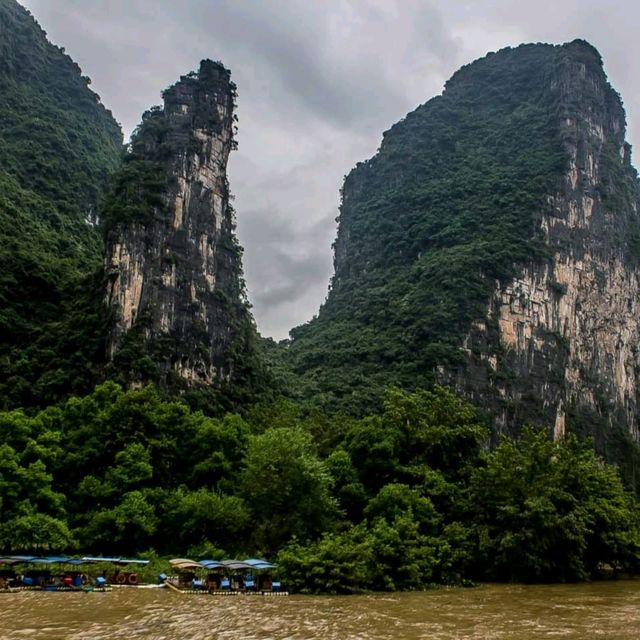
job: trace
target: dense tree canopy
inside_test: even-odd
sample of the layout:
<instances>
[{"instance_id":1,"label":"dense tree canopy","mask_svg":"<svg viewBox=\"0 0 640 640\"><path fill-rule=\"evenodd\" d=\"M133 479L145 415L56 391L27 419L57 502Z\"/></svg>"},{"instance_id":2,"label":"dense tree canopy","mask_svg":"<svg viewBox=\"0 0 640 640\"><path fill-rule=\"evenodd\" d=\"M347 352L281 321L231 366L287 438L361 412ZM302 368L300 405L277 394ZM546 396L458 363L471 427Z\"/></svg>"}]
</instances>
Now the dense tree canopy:
<instances>
[{"instance_id":1,"label":"dense tree canopy","mask_svg":"<svg viewBox=\"0 0 640 640\"><path fill-rule=\"evenodd\" d=\"M391 388L381 402L382 412L361 419L305 413L283 400L240 415L211 418L179 401L164 398L152 387L126 391L109 381L88 394L30 416L20 411L0 413L0 547L4 552L31 550L69 551L75 548L108 554L145 552L277 556L290 588L315 592L350 592L366 589L416 589L435 583L457 584L472 579L544 581L586 579L609 567L615 570L635 570L640 558L640 523L637 503L623 486L616 470L599 459L589 446L572 437L552 443L544 432L529 430L519 442L505 438L493 452L485 448L488 434L470 406L444 387L410 394Z\"/></svg>"},{"instance_id":2,"label":"dense tree canopy","mask_svg":"<svg viewBox=\"0 0 640 640\"><path fill-rule=\"evenodd\" d=\"M98 211L109 175L119 163L123 136L118 125L89 86L89 80L63 50L51 44L28 12L14 0L0 0L0 407L35 406L58 401L71 393L90 391L101 358L99 285L101 281L102 245L97 227Z\"/></svg>"}]
</instances>

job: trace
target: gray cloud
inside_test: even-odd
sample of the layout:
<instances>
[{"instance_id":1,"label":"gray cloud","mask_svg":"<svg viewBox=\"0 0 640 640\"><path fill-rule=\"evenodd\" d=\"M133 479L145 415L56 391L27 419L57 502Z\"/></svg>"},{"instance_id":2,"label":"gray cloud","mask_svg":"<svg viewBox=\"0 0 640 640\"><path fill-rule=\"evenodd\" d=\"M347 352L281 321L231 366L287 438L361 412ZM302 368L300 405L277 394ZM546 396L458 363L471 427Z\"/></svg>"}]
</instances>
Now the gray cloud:
<instances>
[{"instance_id":1,"label":"gray cloud","mask_svg":"<svg viewBox=\"0 0 640 640\"><path fill-rule=\"evenodd\" d=\"M245 249L244 265L250 298L261 333L281 338L294 326L312 318L325 297L332 268L331 244L334 238L342 178L357 162L374 154L383 131L413 108L440 92L444 81L461 65L504 46L533 41L562 42L582 36L601 51L612 83L625 99L631 142L640 142L640 62L635 52L640 10L632 0L573 0L526 3L509 0L463 0L448 3L429 0L95 0L19 0L31 10L54 42L63 46L93 80L93 86L129 135L145 109L160 101L160 91L207 57L224 61L239 88L239 149L231 158L229 168L231 187L236 196L239 238Z\"/></svg>"}]
</instances>

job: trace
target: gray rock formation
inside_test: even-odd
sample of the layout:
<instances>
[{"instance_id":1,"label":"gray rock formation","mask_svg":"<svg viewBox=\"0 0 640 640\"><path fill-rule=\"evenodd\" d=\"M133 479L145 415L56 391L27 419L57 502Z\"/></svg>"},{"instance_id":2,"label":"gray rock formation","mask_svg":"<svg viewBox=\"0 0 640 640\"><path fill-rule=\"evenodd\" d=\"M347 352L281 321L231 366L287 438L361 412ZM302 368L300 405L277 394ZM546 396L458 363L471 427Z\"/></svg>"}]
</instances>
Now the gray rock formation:
<instances>
[{"instance_id":1,"label":"gray rock formation","mask_svg":"<svg viewBox=\"0 0 640 640\"><path fill-rule=\"evenodd\" d=\"M640 203L637 175L630 162L630 147L625 142L625 114L619 97L607 81L597 51L589 50L586 62L569 58L551 89L559 94L561 133L570 163L557 191L548 194L548 206L541 217L541 232L552 259L531 263L511 282L497 283L484 321L475 322L464 342L468 365L457 372L456 385L478 403L493 406L500 429L525 420L553 425L556 437L564 433L567 414L599 416L607 425L624 424L637 440L638 436L638 395L640 391L640 352L638 211Z\"/></svg>"},{"instance_id":2,"label":"gray rock formation","mask_svg":"<svg viewBox=\"0 0 640 640\"><path fill-rule=\"evenodd\" d=\"M197 72L183 77L163 93L164 107L148 111L133 137L131 150L107 206L108 243L106 264L108 279L105 301L111 312L107 346L110 361L134 345L156 365L161 382L194 384L217 384L232 377L235 364L233 352L244 330L252 322L243 299L241 272L241 253L234 236L233 210L230 206L226 169L229 154L233 147L235 86L230 79L230 73L221 64L204 60Z\"/></svg>"}]
</instances>

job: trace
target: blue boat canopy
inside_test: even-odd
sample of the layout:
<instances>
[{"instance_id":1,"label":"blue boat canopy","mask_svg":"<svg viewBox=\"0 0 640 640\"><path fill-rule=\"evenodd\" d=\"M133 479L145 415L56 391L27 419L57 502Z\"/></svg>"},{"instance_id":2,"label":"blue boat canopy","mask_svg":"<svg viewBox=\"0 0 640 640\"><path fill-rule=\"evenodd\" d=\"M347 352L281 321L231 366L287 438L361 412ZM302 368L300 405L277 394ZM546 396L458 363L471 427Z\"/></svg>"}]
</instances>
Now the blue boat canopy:
<instances>
[{"instance_id":1,"label":"blue boat canopy","mask_svg":"<svg viewBox=\"0 0 640 640\"><path fill-rule=\"evenodd\" d=\"M267 569L276 568L276 565L267 561L263 559L253 558L247 558L243 562L250 565L254 568L259 569Z\"/></svg>"},{"instance_id":2,"label":"blue boat canopy","mask_svg":"<svg viewBox=\"0 0 640 640\"><path fill-rule=\"evenodd\" d=\"M150 560L142 559L131 559L121 558L116 562L119 564L130 564L145 565L149 564Z\"/></svg>"},{"instance_id":3,"label":"blue boat canopy","mask_svg":"<svg viewBox=\"0 0 640 640\"><path fill-rule=\"evenodd\" d=\"M6 560L8 564L14 564L18 563L29 562L36 558L38 556L24 556L21 555L17 556L10 556L4 559Z\"/></svg>"},{"instance_id":4,"label":"blue boat canopy","mask_svg":"<svg viewBox=\"0 0 640 640\"><path fill-rule=\"evenodd\" d=\"M67 563L72 559L65 556L50 556L42 557L38 557L34 558L29 562L36 563L46 564L61 563Z\"/></svg>"},{"instance_id":5,"label":"blue boat canopy","mask_svg":"<svg viewBox=\"0 0 640 640\"><path fill-rule=\"evenodd\" d=\"M7 564L11 565L20 563L39 564L68 564L76 566L96 562L110 562L118 564L132 564L145 565L149 563L149 560L137 559L130 559L118 557L92 557L72 558L65 556L31 556L18 555L14 556L8 556L0 557L0 564Z\"/></svg>"},{"instance_id":6,"label":"blue boat canopy","mask_svg":"<svg viewBox=\"0 0 640 640\"><path fill-rule=\"evenodd\" d=\"M11 565L16 564L20 562L25 562L25 560L17 559L17 558L13 556L8 556L10 557L1 557L0 560L0 564L6 564Z\"/></svg>"},{"instance_id":7,"label":"blue boat canopy","mask_svg":"<svg viewBox=\"0 0 640 640\"><path fill-rule=\"evenodd\" d=\"M221 563L224 567L230 569L235 570L250 569L254 568L254 566L245 562L235 559L229 559L227 560L222 560Z\"/></svg>"},{"instance_id":8,"label":"blue boat canopy","mask_svg":"<svg viewBox=\"0 0 640 640\"><path fill-rule=\"evenodd\" d=\"M219 561L210 559L203 559L205 560L200 560L200 564L206 568L209 569L213 569L223 567L225 566Z\"/></svg>"},{"instance_id":9,"label":"blue boat canopy","mask_svg":"<svg viewBox=\"0 0 640 640\"><path fill-rule=\"evenodd\" d=\"M31 564L49 564L50 562L49 558L43 557L35 557L25 562L27 562Z\"/></svg>"},{"instance_id":10,"label":"blue boat canopy","mask_svg":"<svg viewBox=\"0 0 640 640\"><path fill-rule=\"evenodd\" d=\"M0 558L0 563L5 564L16 564L20 563L39 564L51 564L58 563L62 564L71 563L75 563L75 560L66 556L9 556Z\"/></svg>"}]
</instances>

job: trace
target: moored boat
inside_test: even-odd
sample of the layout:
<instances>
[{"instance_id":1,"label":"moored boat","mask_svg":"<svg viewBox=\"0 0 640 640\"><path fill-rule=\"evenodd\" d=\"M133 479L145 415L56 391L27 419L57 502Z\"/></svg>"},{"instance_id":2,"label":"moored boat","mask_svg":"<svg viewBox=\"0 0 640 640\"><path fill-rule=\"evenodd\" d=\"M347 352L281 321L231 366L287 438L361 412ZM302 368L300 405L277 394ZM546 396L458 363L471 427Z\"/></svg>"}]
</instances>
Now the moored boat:
<instances>
[{"instance_id":1,"label":"moored boat","mask_svg":"<svg viewBox=\"0 0 640 640\"><path fill-rule=\"evenodd\" d=\"M108 566L102 570L102 577L106 583L112 587L157 587L157 585L151 585L143 582L140 578L137 569L148 565L150 561L145 559L126 558L122 557L84 556L83 561L97 564L101 567Z\"/></svg>"},{"instance_id":2,"label":"moored boat","mask_svg":"<svg viewBox=\"0 0 640 640\"><path fill-rule=\"evenodd\" d=\"M2 580L0 586L2 590L10 592L21 591L46 591L50 592L67 591L105 591L110 590L107 585L98 584L90 578L83 565L89 564L84 559L61 556L7 556L0 558L0 565L6 566L1 570Z\"/></svg>"},{"instance_id":3,"label":"moored boat","mask_svg":"<svg viewBox=\"0 0 640 640\"><path fill-rule=\"evenodd\" d=\"M288 595L288 592L282 590L280 581L272 579L272 573L278 566L263 559L251 558L244 560L231 559L223 560L205 559L198 561L185 558L177 558L170 561L170 565L177 572L170 577L164 576L167 586L177 593L199 595L206 593L219 596L254 595Z\"/></svg>"}]
</instances>

